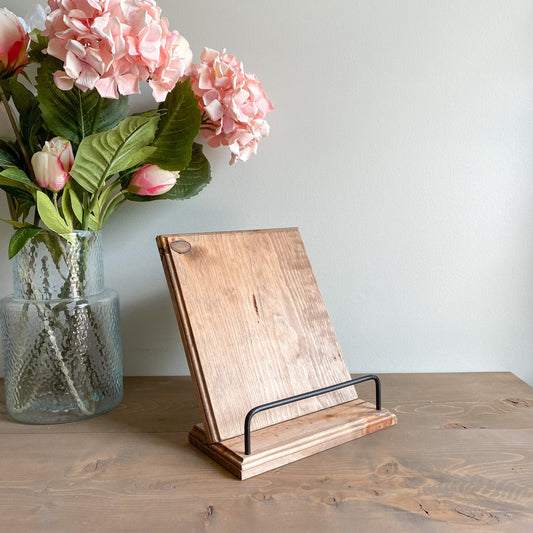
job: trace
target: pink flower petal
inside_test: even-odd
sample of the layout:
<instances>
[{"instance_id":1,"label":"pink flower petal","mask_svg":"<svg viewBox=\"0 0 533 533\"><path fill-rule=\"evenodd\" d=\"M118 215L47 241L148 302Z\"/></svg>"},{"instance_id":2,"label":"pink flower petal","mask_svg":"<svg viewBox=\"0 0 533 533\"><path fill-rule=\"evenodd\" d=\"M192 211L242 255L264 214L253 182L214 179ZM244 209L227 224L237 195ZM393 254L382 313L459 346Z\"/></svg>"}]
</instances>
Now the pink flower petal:
<instances>
[{"instance_id":1,"label":"pink flower petal","mask_svg":"<svg viewBox=\"0 0 533 533\"><path fill-rule=\"evenodd\" d=\"M257 151L258 140L268 135L269 129L265 117L273 108L255 75L245 73L242 64L235 56L205 48L202 54L200 63L194 66L191 76L191 85L201 111L206 113L210 118L209 129L203 129L202 133L208 140L208 146L227 145L232 153L231 163L241 160L245 161Z\"/></svg>"},{"instance_id":2,"label":"pink flower petal","mask_svg":"<svg viewBox=\"0 0 533 533\"><path fill-rule=\"evenodd\" d=\"M59 89L64 91L69 90L73 88L74 80L63 71L57 71L53 74L54 82Z\"/></svg>"},{"instance_id":3,"label":"pink flower petal","mask_svg":"<svg viewBox=\"0 0 533 533\"><path fill-rule=\"evenodd\" d=\"M113 77L108 77L106 78L101 78L96 82L95 87L100 95L105 98L118 99L119 95L117 89L117 85Z\"/></svg>"},{"instance_id":4,"label":"pink flower petal","mask_svg":"<svg viewBox=\"0 0 533 533\"><path fill-rule=\"evenodd\" d=\"M205 110L209 115L210 119L216 121L220 120L224 114L224 106L217 100L213 100L212 102L205 106Z\"/></svg>"},{"instance_id":5,"label":"pink flower petal","mask_svg":"<svg viewBox=\"0 0 533 533\"><path fill-rule=\"evenodd\" d=\"M117 84L120 94L127 95L136 94L140 93L139 84L139 76L132 73L122 75L117 78Z\"/></svg>"},{"instance_id":6,"label":"pink flower petal","mask_svg":"<svg viewBox=\"0 0 533 533\"><path fill-rule=\"evenodd\" d=\"M71 77L75 85L83 90L98 86L100 94L115 95L117 90L123 94L139 93L139 82L150 78L154 96L160 101L182 79L189 74L192 63L192 52L186 40L177 31L169 32L167 20L161 16L161 10L153 0L48 0L51 11L47 18L43 35L49 37L48 53L64 62L65 76Z\"/></svg>"}]
</instances>

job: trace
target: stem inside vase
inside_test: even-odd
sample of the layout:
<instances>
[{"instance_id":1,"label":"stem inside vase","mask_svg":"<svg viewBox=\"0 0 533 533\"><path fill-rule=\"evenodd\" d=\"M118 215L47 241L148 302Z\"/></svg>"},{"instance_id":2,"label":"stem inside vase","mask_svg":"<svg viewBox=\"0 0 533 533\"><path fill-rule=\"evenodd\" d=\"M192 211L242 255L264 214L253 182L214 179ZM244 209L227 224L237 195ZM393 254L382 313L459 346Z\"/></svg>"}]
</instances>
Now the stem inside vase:
<instances>
[{"instance_id":1,"label":"stem inside vase","mask_svg":"<svg viewBox=\"0 0 533 533\"><path fill-rule=\"evenodd\" d=\"M54 423L91 417L115 407L122 399L122 373L118 297L114 291L106 290L103 284L103 266L100 236L97 232L78 232L68 242L55 234L43 232L25 246L14 261L14 297L3 300L1 309L2 336L6 361L6 402L10 416L22 422L39 423Z\"/></svg>"}]
</instances>

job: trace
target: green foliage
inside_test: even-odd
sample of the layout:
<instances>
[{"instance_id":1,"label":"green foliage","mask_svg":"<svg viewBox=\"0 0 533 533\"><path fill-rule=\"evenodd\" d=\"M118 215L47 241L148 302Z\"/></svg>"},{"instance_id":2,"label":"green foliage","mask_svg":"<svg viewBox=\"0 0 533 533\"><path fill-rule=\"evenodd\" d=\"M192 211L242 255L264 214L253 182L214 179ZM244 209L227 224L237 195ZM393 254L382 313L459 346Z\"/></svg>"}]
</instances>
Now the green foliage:
<instances>
[{"instance_id":1,"label":"green foliage","mask_svg":"<svg viewBox=\"0 0 533 533\"><path fill-rule=\"evenodd\" d=\"M191 159L193 142L198 133L201 123L201 113L198 108L198 104L190 85L190 79L182 83L178 83L159 107L161 118L153 145L156 149L150 159L150 163L171 171L186 169Z\"/></svg>"},{"instance_id":2,"label":"green foliage","mask_svg":"<svg viewBox=\"0 0 533 533\"><path fill-rule=\"evenodd\" d=\"M48 132L41 113L38 100L34 94L18 81L18 77L13 77L9 79L12 99L19 114L19 118L21 134L30 153L40 150L46 139Z\"/></svg>"},{"instance_id":3,"label":"green foliage","mask_svg":"<svg viewBox=\"0 0 533 533\"><path fill-rule=\"evenodd\" d=\"M69 200L69 194L64 189L61 197L61 201L60 214L61 216L69 227L74 229L73 220L73 215Z\"/></svg>"},{"instance_id":4,"label":"green foliage","mask_svg":"<svg viewBox=\"0 0 533 533\"><path fill-rule=\"evenodd\" d=\"M66 91L60 90L53 81L53 73L64 68L63 62L43 52L48 43L48 38L35 31L30 44L30 62L39 63L34 85L37 94L31 91L30 68L8 79L0 80L4 103L10 111L9 99L18 112L18 127L16 114L7 113L17 135L17 143L0 139L0 189L6 192L11 219L4 220L16 230L9 244L9 257L13 257L29 240L43 231L39 224L67 239L69 233L77 229L100 229L108 217L127 199L139 202L167 199L186 199L198 194L211 180L210 166L199 145L194 142L203 120L189 80L177 84L157 109L128 116L128 98L122 95L117 99L102 98L96 90L82 91L75 87ZM53 194L37 185L31 163L31 155L43 149L45 142L57 136L70 140L75 156L70 179L62 190ZM176 185L164 195L150 197L127 193L125 189L135 171L145 164L154 164L165 170L181 172ZM33 224L25 221L32 214ZM49 233L45 232L38 239Z\"/></svg>"},{"instance_id":5,"label":"green foliage","mask_svg":"<svg viewBox=\"0 0 533 533\"><path fill-rule=\"evenodd\" d=\"M16 168L12 167L8 167L0 172L0 184L4 183L8 185L17 186L24 189L29 190L39 190L38 185L31 181L28 177L23 170Z\"/></svg>"},{"instance_id":6,"label":"green foliage","mask_svg":"<svg viewBox=\"0 0 533 533\"><path fill-rule=\"evenodd\" d=\"M0 222L1 221L9 224L15 228L18 229L26 227L31 227L31 224L25 222L21 222L13 220L3 219L0 218Z\"/></svg>"},{"instance_id":7,"label":"green foliage","mask_svg":"<svg viewBox=\"0 0 533 533\"><path fill-rule=\"evenodd\" d=\"M21 83L16 79L19 78L15 76L9 79L9 83L11 94L12 99L15 106L19 114L26 113L32 108L35 102L38 104L36 97Z\"/></svg>"},{"instance_id":8,"label":"green foliage","mask_svg":"<svg viewBox=\"0 0 533 533\"><path fill-rule=\"evenodd\" d=\"M10 87L9 79L1 79L0 82L0 86L2 89L7 99L11 98Z\"/></svg>"},{"instance_id":9,"label":"green foliage","mask_svg":"<svg viewBox=\"0 0 533 533\"><path fill-rule=\"evenodd\" d=\"M22 170L14 167L8 167L0 172L0 189L4 190L7 194L19 203L29 204L30 206L35 204L34 194L39 188L36 184L32 182ZM18 204L14 207L20 207Z\"/></svg>"},{"instance_id":10,"label":"green foliage","mask_svg":"<svg viewBox=\"0 0 533 533\"><path fill-rule=\"evenodd\" d=\"M85 137L112 128L128 115L128 106L127 97L122 96L117 99L102 99L96 90L89 90L84 93L76 88L66 91L60 90L53 81L53 72L62 69L62 62L50 56L44 56L38 70L36 88L41 111L45 122L54 135L63 137L70 140L75 145L79 145Z\"/></svg>"},{"instance_id":11,"label":"green foliage","mask_svg":"<svg viewBox=\"0 0 533 533\"><path fill-rule=\"evenodd\" d=\"M77 220L81 223L83 222L83 207L81 202L79 198L74 189L72 187L67 190L67 193L72 211Z\"/></svg>"},{"instance_id":12,"label":"green foliage","mask_svg":"<svg viewBox=\"0 0 533 533\"><path fill-rule=\"evenodd\" d=\"M0 139L0 167L6 168L7 167L19 167L22 165L19 153L17 146L13 142Z\"/></svg>"},{"instance_id":13,"label":"green foliage","mask_svg":"<svg viewBox=\"0 0 533 533\"><path fill-rule=\"evenodd\" d=\"M26 191L25 189L10 185L5 185L0 183L0 189L4 190L7 194L23 202L29 203L31 205L35 205L35 200L32 194Z\"/></svg>"},{"instance_id":14,"label":"green foliage","mask_svg":"<svg viewBox=\"0 0 533 533\"><path fill-rule=\"evenodd\" d=\"M15 232L10 240L8 248L9 259L12 259L25 245L25 244L35 236L42 231L42 228L32 227L22 227Z\"/></svg>"},{"instance_id":15,"label":"green foliage","mask_svg":"<svg viewBox=\"0 0 533 533\"><path fill-rule=\"evenodd\" d=\"M27 112L20 115L20 123L21 133L26 142L27 148L32 154L41 149L47 139L47 135L48 133L43 120L42 117L38 102L36 100L34 104Z\"/></svg>"},{"instance_id":16,"label":"green foliage","mask_svg":"<svg viewBox=\"0 0 533 533\"><path fill-rule=\"evenodd\" d=\"M93 194L103 187L106 178L127 169L137 166L146 160L154 151L153 147L148 146L152 141L157 127L158 117L149 118L136 116L126 118L117 126L111 130L86 137L80 145L71 172L72 178L87 191Z\"/></svg>"},{"instance_id":17,"label":"green foliage","mask_svg":"<svg viewBox=\"0 0 533 533\"><path fill-rule=\"evenodd\" d=\"M47 56L41 52L46 48L48 44L49 38L41 35L39 31L34 30L32 38L30 41L29 58L31 62L40 62Z\"/></svg>"},{"instance_id":18,"label":"green foliage","mask_svg":"<svg viewBox=\"0 0 533 533\"><path fill-rule=\"evenodd\" d=\"M203 153L201 144L194 143L192 157L190 162L187 168L180 172L180 178L173 189L169 193L169 199L188 199L198 194L211 180L211 171L209 162Z\"/></svg>"},{"instance_id":19,"label":"green foliage","mask_svg":"<svg viewBox=\"0 0 533 533\"><path fill-rule=\"evenodd\" d=\"M37 208L40 218L49 229L61 235L63 235L72 232L73 228L68 225L67 221L63 218L61 216L51 200L43 191L37 191L36 196L37 204Z\"/></svg>"},{"instance_id":20,"label":"green foliage","mask_svg":"<svg viewBox=\"0 0 533 533\"><path fill-rule=\"evenodd\" d=\"M202 146L194 142L191 160L188 167L180 172L180 175L175 186L165 194L157 196L142 196L131 193L126 193L126 198L133 201L142 202L170 199L174 200L191 198L200 192L211 180L210 166L208 161L202 151Z\"/></svg>"}]
</instances>

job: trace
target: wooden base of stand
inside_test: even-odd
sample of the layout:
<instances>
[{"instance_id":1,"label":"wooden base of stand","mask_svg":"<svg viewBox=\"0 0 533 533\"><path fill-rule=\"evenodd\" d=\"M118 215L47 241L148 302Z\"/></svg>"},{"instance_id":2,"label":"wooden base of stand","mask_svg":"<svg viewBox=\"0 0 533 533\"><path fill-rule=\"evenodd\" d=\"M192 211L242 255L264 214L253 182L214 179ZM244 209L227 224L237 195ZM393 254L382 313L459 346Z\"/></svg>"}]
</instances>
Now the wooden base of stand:
<instances>
[{"instance_id":1,"label":"wooden base of stand","mask_svg":"<svg viewBox=\"0 0 533 533\"><path fill-rule=\"evenodd\" d=\"M246 479L314 454L396 424L396 416L385 409L378 411L374 405L361 399L348 402L254 431L251 435L252 451L251 455L245 455L243 435L222 441L209 444L203 424L195 425L189 434L189 441L203 452L240 479Z\"/></svg>"}]
</instances>

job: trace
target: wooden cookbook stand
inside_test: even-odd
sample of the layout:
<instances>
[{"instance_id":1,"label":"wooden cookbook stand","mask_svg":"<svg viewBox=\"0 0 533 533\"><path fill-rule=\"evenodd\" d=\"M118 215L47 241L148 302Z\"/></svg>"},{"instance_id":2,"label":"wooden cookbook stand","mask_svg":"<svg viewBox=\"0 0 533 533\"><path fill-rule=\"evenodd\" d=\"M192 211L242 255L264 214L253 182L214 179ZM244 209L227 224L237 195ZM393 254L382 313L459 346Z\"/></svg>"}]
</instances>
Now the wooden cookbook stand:
<instances>
[{"instance_id":1,"label":"wooden cookbook stand","mask_svg":"<svg viewBox=\"0 0 533 533\"><path fill-rule=\"evenodd\" d=\"M351 380L297 228L283 229L157 236L157 241L200 406L203 423L193 427L189 435L190 442L242 480L395 424L395 415L381 408L379 380L375 375ZM376 406L359 398L353 383L372 379L376 386Z\"/></svg>"}]
</instances>

